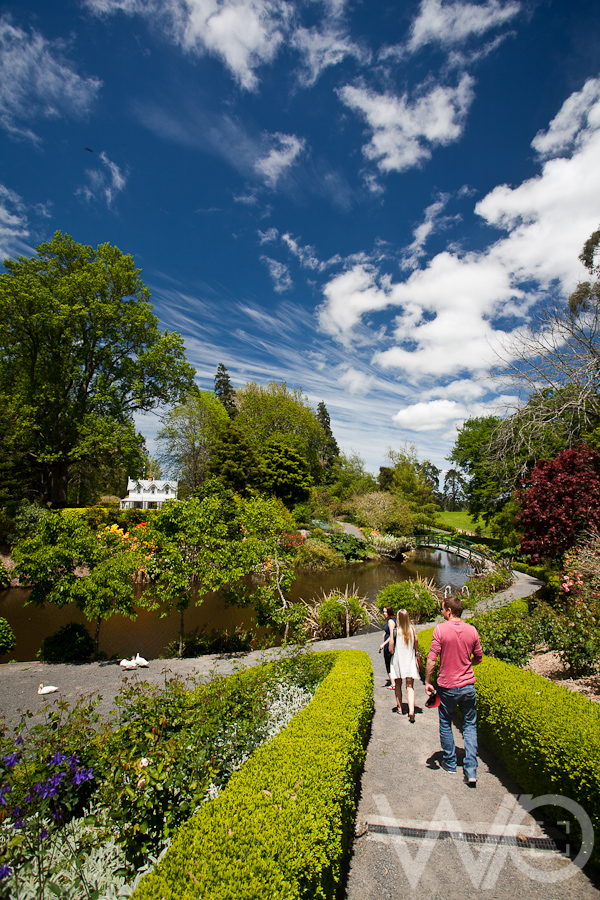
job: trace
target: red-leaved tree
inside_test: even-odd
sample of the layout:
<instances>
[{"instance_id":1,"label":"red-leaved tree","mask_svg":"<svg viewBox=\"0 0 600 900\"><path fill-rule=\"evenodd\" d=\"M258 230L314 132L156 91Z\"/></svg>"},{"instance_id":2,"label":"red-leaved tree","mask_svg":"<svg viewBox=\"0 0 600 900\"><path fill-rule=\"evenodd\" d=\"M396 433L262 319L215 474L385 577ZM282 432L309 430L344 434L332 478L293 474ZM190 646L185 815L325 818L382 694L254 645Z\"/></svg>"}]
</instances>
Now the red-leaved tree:
<instances>
[{"instance_id":1,"label":"red-leaved tree","mask_svg":"<svg viewBox=\"0 0 600 900\"><path fill-rule=\"evenodd\" d=\"M516 493L521 506L517 521L524 534L521 544L522 551L531 555L534 561L539 561L540 557L555 559L574 546L580 536L591 527L600 528L600 455L584 445L561 452L555 459L538 461L525 488Z\"/></svg>"}]
</instances>

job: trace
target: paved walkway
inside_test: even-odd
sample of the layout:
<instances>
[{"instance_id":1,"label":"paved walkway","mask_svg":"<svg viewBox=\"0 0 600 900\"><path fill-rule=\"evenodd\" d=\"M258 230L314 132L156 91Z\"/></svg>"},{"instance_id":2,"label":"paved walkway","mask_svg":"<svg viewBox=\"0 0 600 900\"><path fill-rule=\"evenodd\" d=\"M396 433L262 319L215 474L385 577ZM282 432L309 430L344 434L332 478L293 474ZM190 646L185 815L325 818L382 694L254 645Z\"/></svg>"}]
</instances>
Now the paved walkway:
<instances>
[{"instance_id":1,"label":"paved walkway","mask_svg":"<svg viewBox=\"0 0 600 900\"><path fill-rule=\"evenodd\" d=\"M378 652L382 634L378 632L343 640L322 642L316 648L356 648L369 653L375 673L374 716L357 810L357 834L348 876L346 900L482 900L600 900L600 890L578 869L566 870L564 856L547 849L518 849L507 844L482 846L483 836L501 833L506 822L515 822L503 833L547 841L549 835L515 800L522 792L491 756L481 747L477 788L466 787L460 773L452 776L439 768L440 758L437 711L425 709L425 690L418 682L416 723L411 726L406 715L393 714L394 693L386 688L383 659ZM78 694L96 691L103 695L102 710L108 712L122 683L142 678L158 684L171 674L200 675L213 671L224 674L278 655L276 651L248 654L241 661L208 657L191 660L151 661L149 669L124 674L118 664L48 665L37 662L0 665L0 711L14 723L18 707L40 709L44 699L36 694L39 682L58 685L60 693L49 696L74 700ZM521 575L510 590L494 598L496 603L532 593L540 583ZM442 833L437 841L422 836L435 822ZM555 883L551 880L562 873L573 876ZM469 841L458 837L460 833L478 836ZM444 838L443 832L455 832L456 840ZM462 746L459 732L456 746Z\"/></svg>"}]
</instances>

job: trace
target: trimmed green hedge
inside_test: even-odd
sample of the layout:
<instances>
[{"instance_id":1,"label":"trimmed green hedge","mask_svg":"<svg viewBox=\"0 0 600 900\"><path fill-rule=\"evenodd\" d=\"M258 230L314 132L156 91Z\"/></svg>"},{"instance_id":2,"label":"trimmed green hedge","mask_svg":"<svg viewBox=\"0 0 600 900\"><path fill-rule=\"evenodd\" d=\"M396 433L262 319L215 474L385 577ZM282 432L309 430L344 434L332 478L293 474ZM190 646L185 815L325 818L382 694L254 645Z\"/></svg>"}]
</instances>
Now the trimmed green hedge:
<instances>
[{"instance_id":1,"label":"trimmed green hedge","mask_svg":"<svg viewBox=\"0 0 600 900\"><path fill-rule=\"evenodd\" d=\"M590 817L595 833L600 835L600 705L535 673L489 657L485 657L475 670L478 705L478 734L483 744L491 750L510 776L516 780L524 792L537 796L552 794L568 797L580 804ZM432 629L418 634L424 662L434 633ZM591 857L594 867L600 866L600 848L598 844ZM556 808L557 819L565 819L565 810ZM553 810L546 808L547 817L552 818Z\"/></svg>"},{"instance_id":2,"label":"trimmed green hedge","mask_svg":"<svg viewBox=\"0 0 600 900\"><path fill-rule=\"evenodd\" d=\"M319 687L310 705L271 741L259 749L233 777L217 799L206 804L180 830L164 858L141 882L131 900L190 900L197 897L206 900L255 900L260 897L282 898L335 898L343 856L350 847L354 820L356 783L364 761L366 737L373 712L373 671L368 655L359 651L341 650L332 670Z\"/></svg>"}]
</instances>

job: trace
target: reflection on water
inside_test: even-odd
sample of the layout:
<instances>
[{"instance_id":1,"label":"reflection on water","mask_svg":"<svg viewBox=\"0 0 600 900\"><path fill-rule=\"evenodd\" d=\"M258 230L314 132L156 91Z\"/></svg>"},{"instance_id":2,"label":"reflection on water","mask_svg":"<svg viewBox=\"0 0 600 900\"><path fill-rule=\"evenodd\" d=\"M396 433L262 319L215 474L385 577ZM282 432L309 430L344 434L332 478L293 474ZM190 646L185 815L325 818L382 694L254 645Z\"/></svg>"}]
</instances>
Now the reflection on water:
<instances>
[{"instance_id":1,"label":"reflection on water","mask_svg":"<svg viewBox=\"0 0 600 900\"><path fill-rule=\"evenodd\" d=\"M355 586L359 593L373 602L381 589L392 582L414 579L418 575L432 579L440 587L450 584L454 588L461 587L470 573L466 561L443 551L419 549L413 559L403 563L387 560L354 564L341 569L315 573L305 572L294 582L290 593L292 600L311 600L331 590ZM23 605L30 593L28 589L14 588L0 592L0 615L6 618L16 634L16 650L0 659L2 663L14 658L19 661L34 660L43 638L70 621L85 623L92 633L93 628L73 604L59 609L49 603L43 608ZM147 658L156 658L163 652L167 644L179 635L179 613L161 619L157 613L140 609L135 621L118 615L102 623L100 634L100 648L110 656L130 656L138 652ZM251 608L226 607L220 594L209 594L199 607L191 607L185 614L185 631L206 628L231 629L240 624L254 624Z\"/></svg>"}]
</instances>

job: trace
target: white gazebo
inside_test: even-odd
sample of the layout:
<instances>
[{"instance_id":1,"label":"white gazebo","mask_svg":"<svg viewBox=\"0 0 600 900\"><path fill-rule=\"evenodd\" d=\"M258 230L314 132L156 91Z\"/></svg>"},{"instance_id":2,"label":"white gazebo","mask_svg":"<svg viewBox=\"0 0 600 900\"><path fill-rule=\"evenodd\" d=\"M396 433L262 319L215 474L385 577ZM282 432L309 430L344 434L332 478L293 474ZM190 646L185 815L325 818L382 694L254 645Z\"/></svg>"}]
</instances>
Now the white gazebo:
<instances>
[{"instance_id":1,"label":"white gazebo","mask_svg":"<svg viewBox=\"0 0 600 900\"><path fill-rule=\"evenodd\" d=\"M151 479L136 479L128 478L127 490L129 495L120 501L120 509L160 509L166 500L177 500L178 490L178 481L172 480L162 481Z\"/></svg>"}]
</instances>

